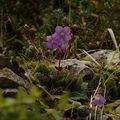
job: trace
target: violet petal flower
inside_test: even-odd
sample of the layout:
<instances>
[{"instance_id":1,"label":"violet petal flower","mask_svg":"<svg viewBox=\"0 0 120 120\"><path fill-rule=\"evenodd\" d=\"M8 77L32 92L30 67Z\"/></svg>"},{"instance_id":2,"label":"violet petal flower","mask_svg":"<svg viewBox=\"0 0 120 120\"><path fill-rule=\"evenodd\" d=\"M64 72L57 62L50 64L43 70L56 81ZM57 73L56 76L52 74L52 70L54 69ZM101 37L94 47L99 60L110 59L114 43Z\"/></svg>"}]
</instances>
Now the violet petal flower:
<instances>
[{"instance_id":1,"label":"violet petal flower","mask_svg":"<svg viewBox=\"0 0 120 120\"><path fill-rule=\"evenodd\" d=\"M67 50L67 44L62 44L60 48L61 50L61 51L65 53Z\"/></svg>"},{"instance_id":2,"label":"violet petal flower","mask_svg":"<svg viewBox=\"0 0 120 120\"><path fill-rule=\"evenodd\" d=\"M63 28L65 29L63 30L67 33L65 34L70 34L71 32L70 28L67 26Z\"/></svg>"},{"instance_id":3,"label":"violet petal flower","mask_svg":"<svg viewBox=\"0 0 120 120\"><path fill-rule=\"evenodd\" d=\"M97 95L93 96L92 101L92 105L100 107L104 105L103 104L107 101L106 100L101 94L95 94Z\"/></svg>"},{"instance_id":4,"label":"violet petal flower","mask_svg":"<svg viewBox=\"0 0 120 120\"><path fill-rule=\"evenodd\" d=\"M71 38L71 34L70 36L71 31L69 27L68 26L64 27L58 26L55 28L55 31L61 41L66 42L68 42Z\"/></svg>"},{"instance_id":5,"label":"violet petal flower","mask_svg":"<svg viewBox=\"0 0 120 120\"><path fill-rule=\"evenodd\" d=\"M52 49L52 50L56 50L58 48L58 44L60 44L60 42L57 42L57 36L58 35L54 34L50 36L47 36L47 40L46 47Z\"/></svg>"},{"instance_id":6,"label":"violet petal flower","mask_svg":"<svg viewBox=\"0 0 120 120\"><path fill-rule=\"evenodd\" d=\"M58 34L60 34L62 32L63 28L64 27L58 26L55 28L55 32Z\"/></svg>"}]
</instances>

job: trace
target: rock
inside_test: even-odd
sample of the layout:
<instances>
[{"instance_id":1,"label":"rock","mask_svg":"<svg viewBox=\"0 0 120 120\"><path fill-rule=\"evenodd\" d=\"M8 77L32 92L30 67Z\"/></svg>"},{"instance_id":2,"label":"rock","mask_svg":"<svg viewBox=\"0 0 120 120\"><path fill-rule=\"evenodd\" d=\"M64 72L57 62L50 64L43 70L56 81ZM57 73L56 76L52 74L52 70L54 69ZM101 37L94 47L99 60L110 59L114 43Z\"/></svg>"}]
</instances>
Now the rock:
<instances>
[{"instance_id":1,"label":"rock","mask_svg":"<svg viewBox=\"0 0 120 120\"><path fill-rule=\"evenodd\" d=\"M25 75L25 72L23 68L19 66L19 64L16 60L12 59L11 60L7 57L2 54L0 54L0 88L4 91L4 95L7 96L13 96L13 97L15 96L17 92L17 88L19 87L23 87L26 91L28 93L32 86L30 85L32 85L30 81L29 81Z\"/></svg>"},{"instance_id":2,"label":"rock","mask_svg":"<svg viewBox=\"0 0 120 120\"><path fill-rule=\"evenodd\" d=\"M108 119L105 120L120 120L120 116L114 115L110 115L109 114Z\"/></svg>"},{"instance_id":3,"label":"rock","mask_svg":"<svg viewBox=\"0 0 120 120\"><path fill-rule=\"evenodd\" d=\"M3 91L3 95L6 97L13 97L13 99L16 95L18 91L17 89L11 88L13 89L9 88L8 89L4 89Z\"/></svg>"},{"instance_id":4,"label":"rock","mask_svg":"<svg viewBox=\"0 0 120 120\"><path fill-rule=\"evenodd\" d=\"M4 68L8 63L9 65L9 59L3 55L1 53L0 55L0 69Z\"/></svg>"},{"instance_id":5,"label":"rock","mask_svg":"<svg viewBox=\"0 0 120 120\"><path fill-rule=\"evenodd\" d=\"M120 114L120 99L116 100L113 102L108 104L110 105L113 110L114 108L114 112L117 114ZM114 116L112 116L113 118L114 118ZM111 116L111 115L110 114L110 116ZM115 119L115 120L116 120L117 119ZM120 120L120 119L119 118L119 120ZM113 120L114 120L114 119L113 119Z\"/></svg>"},{"instance_id":6,"label":"rock","mask_svg":"<svg viewBox=\"0 0 120 120\"><path fill-rule=\"evenodd\" d=\"M91 53L90 54L90 55L91 56L85 55L87 56L80 59L82 60L75 59L71 59L61 60L61 67L64 68L68 69L69 70L71 74L75 75L79 75L84 79L85 77L85 80L91 79L92 76L93 78L93 73L91 69L96 66L95 62L90 58L90 56L97 61L101 67L101 63L100 62L101 61L103 61L104 65L104 68L106 68L110 70L113 69L120 68L120 54L118 52L110 50L99 50L99 51ZM55 63L56 68L58 66L58 62L60 61L56 60Z\"/></svg>"},{"instance_id":7,"label":"rock","mask_svg":"<svg viewBox=\"0 0 120 120\"><path fill-rule=\"evenodd\" d=\"M103 115L102 119L103 118L102 120L120 120L120 116L118 115L106 114L107 115Z\"/></svg>"},{"instance_id":8,"label":"rock","mask_svg":"<svg viewBox=\"0 0 120 120\"><path fill-rule=\"evenodd\" d=\"M117 100L111 103L111 106L115 108L118 108L116 107L120 106L120 99Z\"/></svg>"},{"instance_id":9,"label":"rock","mask_svg":"<svg viewBox=\"0 0 120 120\"><path fill-rule=\"evenodd\" d=\"M116 52L117 51L107 50L100 50L96 52L89 54L97 61L101 60L107 65L105 67L109 68L110 69L111 69L117 65L119 64L120 60L120 53ZM92 59L88 56L87 56L83 59L87 60L91 60Z\"/></svg>"},{"instance_id":10,"label":"rock","mask_svg":"<svg viewBox=\"0 0 120 120\"><path fill-rule=\"evenodd\" d=\"M92 70L91 72L90 67L92 65L90 61L82 61L75 59L67 59L65 60L61 60L61 64L60 64L62 68L66 68L66 69L70 70L71 74L77 75L81 75L83 77L87 75L92 74ZM55 66L58 66L58 59L55 63Z\"/></svg>"},{"instance_id":11,"label":"rock","mask_svg":"<svg viewBox=\"0 0 120 120\"><path fill-rule=\"evenodd\" d=\"M119 114L120 114L120 99L117 100L112 103L111 104L114 109L115 107L115 112Z\"/></svg>"},{"instance_id":12,"label":"rock","mask_svg":"<svg viewBox=\"0 0 120 120\"><path fill-rule=\"evenodd\" d=\"M119 113L120 115L120 105L115 109L116 113Z\"/></svg>"},{"instance_id":13,"label":"rock","mask_svg":"<svg viewBox=\"0 0 120 120\"><path fill-rule=\"evenodd\" d=\"M91 72L90 68L91 68L97 64L94 64L93 60L88 56L84 57L83 56L82 60L72 59L61 60L61 67L63 68L65 68L69 69L72 74L77 75L82 74L84 76L88 75L86 74L91 74ZM98 51L90 54L90 56L92 56L97 62L98 60L98 64L101 59L105 64L105 68L109 68L110 69L118 67L120 67L119 65L120 59L120 54L118 52L110 50L100 50ZM58 66L58 59L55 63L55 66Z\"/></svg>"},{"instance_id":14,"label":"rock","mask_svg":"<svg viewBox=\"0 0 120 120\"><path fill-rule=\"evenodd\" d=\"M0 87L3 88L16 88L20 86L21 86L27 90L30 90L31 86L30 82L26 79L24 79L13 72L11 69L7 68L2 68L4 69L0 69Z\"/></svg>"},{"instance_id":15,"label":"rock","mask_svg":"<svg viewBox=\"0 0 120 120\"><path fill-rule=\"evenodd\" d=\"M19 64L16 60L12 59L11 60L7 57L1 54L0 55L0 69L4 69L2 68L6 67L10 69L18 75L24 78L26 78L24 74L25 74L25 72L23 68L19 66Z\"/></svg>"}]
</instances>

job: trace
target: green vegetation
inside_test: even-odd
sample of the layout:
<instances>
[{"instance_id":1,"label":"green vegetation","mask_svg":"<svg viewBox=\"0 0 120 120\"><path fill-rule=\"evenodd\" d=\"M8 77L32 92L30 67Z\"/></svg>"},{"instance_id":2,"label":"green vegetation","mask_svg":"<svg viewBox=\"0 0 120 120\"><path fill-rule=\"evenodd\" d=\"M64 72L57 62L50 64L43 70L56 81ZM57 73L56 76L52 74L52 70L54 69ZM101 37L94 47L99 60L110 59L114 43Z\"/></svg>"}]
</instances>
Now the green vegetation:
<instances>
[{"instance_id":1,"label":"green vegetation","mask_svg":"<svg viewBox=\"0 0 120 120\"><path fill-rule=\"evenodd\" d=\"M117 108L115 101L120 99L120 76L119 67L114 67L111 69L109 69L112 63L112 59L106 68L106 63L101 59L97 61L89 55L89 51L96 51L96 49L102 49L115 50L115 54L119 51L120 35L120 0L0 0L0 53L9 58L11 61L14 60L18 62L20 67L24 69L26 74L28 78L31 82L33 86L28 94L20 87L15 97L5 97L2 88L0 94L0 120L70 120L108 120L107 115L111 114L120 116L120 113L114 109ZM76 58L82 60L78 56L81 52L81 56L88 55L95 64L96 65L91 67L92 75L85 78L84 76L72 74L70 73L71 66L67 66L69 68L61 67L61 60L68 59ZM46 44L47 36L59 31L55 30L56 26L68 26L71 30L68 36L72 39L67 40L58 47L54 46L51 51ZM108 28L111 28L114 32L116 38L117 44L117 50L108 31ZM96 97L97 94L102 94L102 97ZM56 65L56 60L57 58L59 63ZM101 100L103 96L106 100ZM15 64L16 70L18 66ZM95 101L93 105L93 97ZM64 50L64 46L61 45L66 45Z\"/></svg>"}]
</instances>

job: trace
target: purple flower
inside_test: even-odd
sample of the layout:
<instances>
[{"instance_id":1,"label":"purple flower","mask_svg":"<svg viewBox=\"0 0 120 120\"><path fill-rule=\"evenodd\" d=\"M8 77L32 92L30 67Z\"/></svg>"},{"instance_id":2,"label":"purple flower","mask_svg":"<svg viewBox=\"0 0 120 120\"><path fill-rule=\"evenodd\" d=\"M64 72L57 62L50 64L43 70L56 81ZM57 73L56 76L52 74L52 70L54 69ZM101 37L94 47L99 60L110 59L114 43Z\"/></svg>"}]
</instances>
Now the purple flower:
<instances>
[{"instance_id":1,"label":"purple flower","mask_svg":"<svg viewBox=\"0 0 120 120\"><path fill-rule=\"evenodd\" d=\"M59 46L61 46L62 43L60 39L59 41L57 34L55 33L50 36L47 36L47 40L46 47L52 49L52 50L56 50Z\"/></svg>"},{"instance_id":2,"label":"purple flower","mask_svg":"<svg viewBox=\"0 0 120 120\"><path fill-rule=\"evenodd\" d=\"M55 50L59 48L61 51L66 52L67 48L68 41L71 39L71 31L69 27L68 26L64 27L60 26L57 26L55 29L55 33L50 36L47 36L47 40L46 47L50 49Z\"/></svg>"},{"instance_id":3,"label":"purple flower","mask_svg":"<svg viewBox=\"0 0 120 120\"><path fill-rule=\"evenodd\" d=\"M65 53L67 50L67 44L65 44L63 43L60 47L61 51Z\"/></svg>"},{"instance_id":4,"label":"purple flower","mask_svg":"<svg viewBox=\"0 0 120 120\"><path fill-rule=\"evenodd\" d=\"M103 104L107 101L106 100L101 94L95 94L97 95L93 96L92 101L92 105L100 107L104 105Z\"/></svg>"},{"instance_id":5,"label":"purple flower","mask_svg":"<svg viewBox=\"0 0 120 120\"><path fill-rule=\"evenodd\" d=\"M59 40L63 41L64 42L68 42L71 38L71 34L70 36L71 32L71 31L69 27L68 26L64 27L60 26L57 26L55 29L55 31L58 36Z\"/></svg>"}]
</instances>

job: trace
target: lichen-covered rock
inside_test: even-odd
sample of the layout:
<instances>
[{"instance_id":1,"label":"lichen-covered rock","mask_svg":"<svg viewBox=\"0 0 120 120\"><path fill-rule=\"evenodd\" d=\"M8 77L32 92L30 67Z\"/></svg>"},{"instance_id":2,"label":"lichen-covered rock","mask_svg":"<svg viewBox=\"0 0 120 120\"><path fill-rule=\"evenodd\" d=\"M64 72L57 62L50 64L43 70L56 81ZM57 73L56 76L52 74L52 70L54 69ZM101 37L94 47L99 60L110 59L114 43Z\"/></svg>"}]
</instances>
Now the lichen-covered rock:
<instances>
[{"instance_id":1,"label":"lichen-covered rock","mask_svg":"<svg viewBox=\"0 0 120 120\"><path fill-rule=\"evenodd\" d=\"M115 110L116 112L120 114L120 104Z\"/></svg>"},{"instance_id":2,"label":"lichen-covered rock","mask_svg":"<svg viewBox=\"0 0 120 120\"><path fill-rule=\"evenodd\" d=\"M110 68L108 69L112 69L112 68L117 66L115 65L118 65L120 61L120 53L116 52L118 51L106 50L100 50L98 51L90 54L90 56L91 56L97 61L101 60L105 63L105 67ZM91 59L88 55L87 57L86 55L85 60L90 60Z\"/></svg>"},{"instance_id":3,"label":"lichen-covered rock","mask_svg":"<svg viewBox=\"0 0 120 120\"><path fill-rule=\"evenodd\" d=\"M6 97L14 97L12 98L16 97L16 95L18 91L16 88L8 88L3 90L3 95Z\"/></svg>"},{"instance_id":4,"label":"lichen-covered rock","mask_svg":"<svg viewBox=\"0 0 120 120\"><path fill-rule=\"evenodd\" d=\"M3 88L16 88L20 86L24 87L26 90L30 90L31 86L30 82L26 79L24 79L13 72L11 69L7 68L4 68L0 70L0 87Z\"/></svg>"},{"instance_id":5,"label":"lichen-covered rock","mask_svg":"<svg viewBox=\"0 0 120 120\"><path fill-rule=\"evenodd\" d=\"M120 59L120 53L116 52L117 51L107 50L99 50L99 51L92 53L88 56L81 58L84 60L72 59L61 60L61 66L62 68L66 68L70 70L71 73L75 75L79 75L79 74L83 76L86 76L87 74L91 74L91 70L90 69L94 66L95 68L96 64L94 64L94 62L90 57L90 56L100 63L99 62L99 61L103 61L103 62L105 66L103 67L111 69L118 67L120 67L119 65ZM58 66L58 61L59 63L58 59L55 63L55 66Z\"/></svg>"},{"instance_id":6,"label":"lichen-covered rock","mask_svg":"<svg viewBox=\"0 0 120 120\"><path fill-rule=\"evenodd\" d=\"M13 59L11 59L7 57L2 54L0 54L0 69L4 69L2 68L6 67L10 69L18 75L24 78L26 78L24 74L25 74L25 72L23 68L19 66L19 65L18 61L17 61Z\"/></svg>"},{"instance_id":7,"label":"lichen-covered rock","mask_svg":"<svg viewBox=\"0 0 120 120\"><path fill-rule=\"evenodd\" d=\"M120 116L114 115L109 115L107 119L105 120L120 120Z\"/></svg>"},{"instance_id":8,"label":"lichen-covered rock","mask_svg":"<svg viewBox=\"0 0 120 120\"><path fill-rule=\"evenodd\" d=\"M90 67L92 65L90 61L82 61L75 59L68 59L64 60L61 60L61 64L60 64L62 68L66 68L66 69L70 70L71 74L76 75L81 75L83 77L89 74L92 74L92 70L91 72L89 65ZM55 63L55 66L58 66L58 59Z\"/></svg>"},{"instance_id":9,"label":"lichen-covered rock","mask_svg":"<svg viewBox=\"0 0 120 120\"><path fill-rule=\"evenodd\" d=\"M107 115L103 115L102 119L105 120L120 120L120 116L109 114L105 114Z\"/></svg>"},{"instance_id":10,"label":"lichen-covered rock","mask_svg":"<svg viewBox=\"0 0 120 120\"><path fill-rule=\"evenodd\" d=\"M111 103L111 106L115 108L118 108L116 107L120 106L120 99L117 100Z\"/></svg>"}]
</instances>

